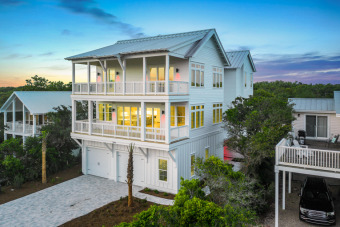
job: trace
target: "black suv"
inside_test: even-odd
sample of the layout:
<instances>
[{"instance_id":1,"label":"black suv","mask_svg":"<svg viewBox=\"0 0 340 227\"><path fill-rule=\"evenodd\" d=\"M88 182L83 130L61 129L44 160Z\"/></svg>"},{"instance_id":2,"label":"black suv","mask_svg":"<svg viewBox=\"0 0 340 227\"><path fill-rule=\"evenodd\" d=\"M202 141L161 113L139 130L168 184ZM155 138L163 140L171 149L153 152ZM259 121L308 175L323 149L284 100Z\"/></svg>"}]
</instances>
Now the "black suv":
<instances>
[{"instance_id":1,"label":"black suv","mask_svg":"<svg viewBox=\"0 0 340 227\"><path fill-rule=\"evenodd\" d=\"M336 221L335 214L333 199L324 179L320 178L311 177L307 177L302 186L300 195L299 215L299 219L310 223L326 225L335 225Z\"/></svg>"}]
</instances>

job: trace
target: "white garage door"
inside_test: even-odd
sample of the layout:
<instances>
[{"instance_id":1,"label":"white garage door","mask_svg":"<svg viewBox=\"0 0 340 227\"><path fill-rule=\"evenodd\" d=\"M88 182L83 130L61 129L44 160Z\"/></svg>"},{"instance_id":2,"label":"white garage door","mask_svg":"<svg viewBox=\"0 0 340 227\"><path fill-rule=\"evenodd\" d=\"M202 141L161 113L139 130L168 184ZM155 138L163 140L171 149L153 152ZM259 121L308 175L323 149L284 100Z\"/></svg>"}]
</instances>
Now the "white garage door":
<instances>
[{"instance_id":1,"label":"white garage door","mask_svg":"<svg viewBox=\"0 0 340 227\"><path fill-rule=\"evenodd\" d=\"M144 184L145 173L144 175L145 168L144 170L145 164L145 158L142 156L138 155L134 155L133 157L134 173L134 177L133 175L134 180L133 184L136 185L143 186ZM118 153L118 181L126 183L127 175L128 155L127 153L119 152Z\"/></svg>"},{"instance_id":2,"label":"white garage door","mask_svg":"<svg viewBox=\"0 0 340 227\"><path fill-rule=\"evenodd\" d=\"M87 172L88 174L97 176L107 178L109 177L110 167L109 169L110 157L110 152L106 150L102 149L88 147L87 152Z\"/></svg>"}]
</instances>

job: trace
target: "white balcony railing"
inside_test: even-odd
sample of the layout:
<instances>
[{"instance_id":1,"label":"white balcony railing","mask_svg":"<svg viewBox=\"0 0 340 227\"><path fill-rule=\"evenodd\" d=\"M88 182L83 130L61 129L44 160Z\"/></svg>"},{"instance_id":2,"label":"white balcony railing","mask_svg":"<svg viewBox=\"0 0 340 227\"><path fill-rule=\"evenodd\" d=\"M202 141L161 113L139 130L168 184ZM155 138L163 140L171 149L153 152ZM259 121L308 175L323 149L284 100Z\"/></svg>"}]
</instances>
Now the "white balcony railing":
<instances>
[{"instance_id":1,"label":"white balcony railing","mask_svg":"<svg viewBox=\"0 0 340 227\"><path fill-rule=\"evenodd\" d=\"M144 91L143 87L144 83L140 81L127 82L123 83L124 82L90 83L91 84L85 83L74 83L74 94L105 94L105 85L106 87L106 94L111 95L120 95L124 94L124 85L125 87L125 95L142 95ZM165 81L146 81L145 88L145 94L150 95L162 94L166 94L165 84L166 85ZM188 82L180 81L169 81L169 94L172 95L180 94L181 95L188 94L189 86Z\"/></svg>"},{"instance_id":2,"label":"white balcony railing","mask_svg":"<svg viewBox=\"0 0 340 227\"><path fill-rule=\"evenodd\" d=\"M89 131L89 123L85 120L83 121L76 121L75 124L75 132L82 133L88 133Z\"/></svg>"},{"instance_id":3,"label":"white balcony railing","mask_svg":"<svg viewBox=\"0 0 340 227\"><path fill-rule=\"evenodd\" d=\"M171 141L175 141L180 140L186 138L188 138L189 134L189 126L185 125L183 126L175 127L171 128L170 133L170 135Z\"/></svg>"},{"instance_id":4,"label":"white balcony railing","mask_svg":"<svg viewBox=\"0 0 340 227\"><path fill-rule=\"evenodd\" d=\"M314 169L332 171L340 171L340 152L338 151L326 150L305 148L295 147L286 146L286 140L284 139L276 146L276 165L282 165Z\"/></svg>"},{"instance_id":5,"label":"white balcony railing","mask_svg":"<svg viewBox=\"0 0 340 227\"><path fill-rule=\"evenodd\" d=\"M163 128L150 128L146 127L145 134L145 140L148 141L161 142L165 142L165 129Z\"/></svg>"},{"instance_id":6,"label":"white balcony railing","mask_svg":"<svg viewBox=\"0 0 340 227\"><path fill-rule=\"evenodd\" d=\"M27 124L25 124L25 131L24 133L23 128L24 124L21 122L16 122L15 125L15 130L13 130L13 126L12 122L7 122L5 131L9 133L18 133L29 134L33 134L33 125ZM36 128L36 133L39 134L40 134L42 125L37 125Z\"/></svg>"},{"instance_id":7,"label":"white balcony railing","mask_svg":"<svg viewBox=\"0 0 340 227\"><path fill-rule=\"evenodd\" d=\"M109 123L93 123L92 126L92 134L96 135L107 136L111 136L123 138L134 139L140 139L141 137L141 129L140 127L132 126L116 125Z\"/></svg>"}]
</instances>

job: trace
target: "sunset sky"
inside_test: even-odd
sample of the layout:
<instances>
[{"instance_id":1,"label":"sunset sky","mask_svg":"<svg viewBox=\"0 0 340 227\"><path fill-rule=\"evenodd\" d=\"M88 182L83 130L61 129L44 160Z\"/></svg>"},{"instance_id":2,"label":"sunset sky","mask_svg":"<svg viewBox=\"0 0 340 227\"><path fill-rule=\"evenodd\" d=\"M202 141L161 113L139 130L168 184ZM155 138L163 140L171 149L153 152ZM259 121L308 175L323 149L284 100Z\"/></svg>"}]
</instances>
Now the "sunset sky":
<instances>
[{"instance_id":1,"label":"sunset sky","mask_svg":"<svg viewBox=\"0 0 340 227\"><path fill-rule=\"evenodd\" d=\"M71 64L63 58L112 44L119 40L145 36L149 36L199 30L210 28L215 28L226 50L235 50L250 49L257 69L254 77L254 81L271 81L275 80L298 81L306 83L340 83L340 1L315 0L303 1L296 0L274 1L242 0L228 1L180 1L176 0L166 1L145 1L67 0L34 0L30 1L18 0L0 0L0 86L16 86L23 85L28 78L35 75L43 76L52 81L60 80L66 82L71 81Z\"/></svg>"}]
</instances>

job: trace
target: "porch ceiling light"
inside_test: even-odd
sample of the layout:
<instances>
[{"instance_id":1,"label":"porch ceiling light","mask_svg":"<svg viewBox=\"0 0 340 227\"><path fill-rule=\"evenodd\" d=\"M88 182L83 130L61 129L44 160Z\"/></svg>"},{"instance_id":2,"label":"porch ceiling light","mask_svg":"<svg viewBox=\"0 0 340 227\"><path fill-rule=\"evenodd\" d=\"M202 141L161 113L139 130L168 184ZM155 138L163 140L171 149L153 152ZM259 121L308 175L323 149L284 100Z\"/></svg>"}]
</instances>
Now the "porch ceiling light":
<instances>
[{"instance_id":1,"label":"porch ceiling light","mask_svg":"<svg viewBox=\"0 0 340 227\"><path fill-rule=\"evenodd\" d=\"M162 109L162 115L166 114L165 113L164 109L163 111Z\"/></svg>"},{"instance_id":2,"label":"porch ceiling light","mask_svg":"<svg viewBox=\"0 0 340 227\"><path fill-rule=\"evenodd\" d=\"M116 75L119 75L119 72L117 70Z\"/></svg>"},{"instance_id":3,"label":"porch ceiling light","mask_svg":"<svg viewBox=\"0 0 340 227\"><path fill-rule=\"evenodd\" d=\"M176 68L176 73L179 73L179 68Z\"/></svg>"}]
</instances>

